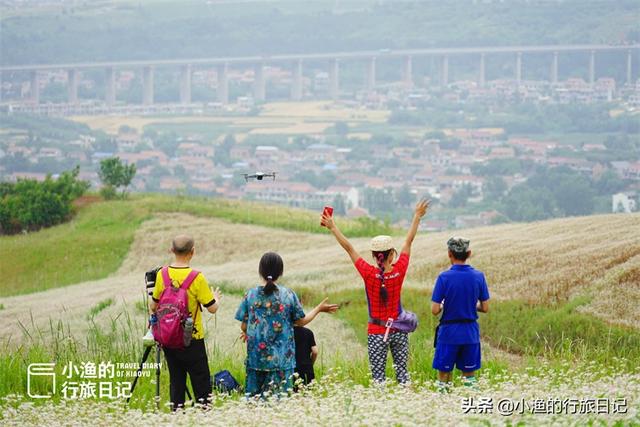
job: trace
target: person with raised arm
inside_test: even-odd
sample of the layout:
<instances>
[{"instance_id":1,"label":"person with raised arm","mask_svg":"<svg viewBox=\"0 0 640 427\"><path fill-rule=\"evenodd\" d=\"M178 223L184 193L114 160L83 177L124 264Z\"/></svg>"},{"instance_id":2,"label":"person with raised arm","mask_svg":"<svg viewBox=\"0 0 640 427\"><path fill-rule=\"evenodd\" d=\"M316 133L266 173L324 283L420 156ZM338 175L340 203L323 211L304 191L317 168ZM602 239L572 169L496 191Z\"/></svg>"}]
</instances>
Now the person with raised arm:
<instances>
[{"instance_id":1,"label":"person with raised arm","mask_svg":"<svg viewBox=\"0 0 640 427\"><path fill-rule=\"evenodd\" d=\"M374 237L369 244L374 265L368 263L356 250L340 230L331 216L322 214L321 224L329 229L340 245L348 254L364 282L369 311L368 334L368 354L370 367L374 381L380 383L386 380L385 371L388 351L391 351L397 381L401 384L409 383L408 364L409 347L408 332L393 326L403 312L401 301L401 291L409 263L411 248L421 220L428 211L430 201L422 200L416 204L412 222L399 255L396 260L397 253L390 236L382 235Z\"/></svg>"}]
</instances>

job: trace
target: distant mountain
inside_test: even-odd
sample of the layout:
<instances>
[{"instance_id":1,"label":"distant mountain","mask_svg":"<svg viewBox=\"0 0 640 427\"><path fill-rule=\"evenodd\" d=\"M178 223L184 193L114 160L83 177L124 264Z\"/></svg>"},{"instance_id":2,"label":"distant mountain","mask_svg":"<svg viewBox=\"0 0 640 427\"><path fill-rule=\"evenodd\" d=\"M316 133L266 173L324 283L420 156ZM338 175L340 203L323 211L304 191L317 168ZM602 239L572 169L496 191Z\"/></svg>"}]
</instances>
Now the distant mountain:
<instances>
[{"instance_id":1,"label":"distant mountain","mask_svg":"<svg viewBox=\"0 0 640 427\"><path fill-rule=\"evenodd\" d=\"M23 6L4 6L0 44L1 64L53 63L84 61L174 58L355 50L445 46L581 43L626 43L640 39L640 3L632 0L614 1L529 1L519 0L494 2L466 0L454 1L376 2L366 1L297 3L293 2L189 2L176 0L168 2L59 2L57 6Z\"/></svg>"}]
</instances>

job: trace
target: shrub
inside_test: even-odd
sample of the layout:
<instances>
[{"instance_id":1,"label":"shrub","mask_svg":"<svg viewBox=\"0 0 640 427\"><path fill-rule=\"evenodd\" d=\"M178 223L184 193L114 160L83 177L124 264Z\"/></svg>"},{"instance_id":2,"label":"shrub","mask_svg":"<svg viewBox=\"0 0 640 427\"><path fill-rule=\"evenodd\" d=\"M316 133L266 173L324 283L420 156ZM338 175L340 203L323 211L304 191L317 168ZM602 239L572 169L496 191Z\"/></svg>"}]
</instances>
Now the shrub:
<instances>
[{"instance_id":1,"label":"shrub","mask_svg":"<svg viewBox=\"0 0 640 427\"><path fill-rule=\"evenodd\" d=\"M64 172L56 179L49 176L42 182L30 179L20 179L15 183L3 183L0 187L0 234L12 234L24 231L28 231L50 226L63 222L69 217L72 211L72 202L86 191L90 187L89 183L78 179L79 166L71 171Z\"/></svg>"}]
</instances>

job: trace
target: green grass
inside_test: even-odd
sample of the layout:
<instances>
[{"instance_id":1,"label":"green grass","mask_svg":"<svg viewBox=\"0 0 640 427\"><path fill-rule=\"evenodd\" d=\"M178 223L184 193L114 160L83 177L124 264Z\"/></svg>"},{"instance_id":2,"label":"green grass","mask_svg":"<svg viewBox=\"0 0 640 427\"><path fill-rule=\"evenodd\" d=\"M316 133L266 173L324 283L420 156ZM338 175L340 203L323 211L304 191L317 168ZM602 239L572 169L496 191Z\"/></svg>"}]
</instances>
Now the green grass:
<instances>
[{"instance_id":1,"label":"green grass","mask_svg":"<svg viewBox=\"0 0 640 427\"><path fill-rule=\"evenodd\" d=\"M156 195L134 195L130 200L101 202L83 207L70 222L26 235L0 236L0 269L3 273L3 280L0 286L0 297L35 292L76 283L104 278L116 271L128 252L136 230L144 220L151 218L154 213L181 212L199 216L220 218L231 222L264 226L288 230L318 233L326 231L318 225L319 213L300 209L293 209L282 206L198 197ZM364 236L394 233L390 226L371 219L361 219L356 221L342 220L340 225L348 236Z\"/></svg>"},{"instance_id":2,"label":"green grass","mask_svg":"<svg viewBox=\"0 0 640 427\"><path fill-rule=\"evenodd\" d=\"M111 298L109 298L98 302L97 304L90 308L87 318L89 320L93 320L97 314L114 304L114 300Z\"/></svg>"},{"instance_id":3,"label":"green grass","mask_svg":"<svg viewBox=\"0 0 640 427\"><path fill-rule=\"evenodd\" d=\"M106 202L91 205L82 209L73 220L67 223L25 235L5 236L0 237L0 270L5 278L0 286L0 296L5 296L28 293L105 277L116 270L126 255L133 240L135 230L148 215L147 210L135 203Z\"/></svg>"},{"instance_id":4,"label":"green grass","mask_svg":"<svg viewBox=\"0 0 640 427\"><path fill-rule=\"evenodd\" d=\"M500 348L524 355L525 366L510 366L507 360L484 361L480 375L491 383L501 382L504 374L525 370L530 375L548 375L550 371L560 373L576 366L591 366L595 363L606 372L634 372L640 355L640 331L610 326L587 315L576 313L575 309L587 301L578 299L567 304L555 307L531 306L518 301L492 302L490 313L481 316L481 331L484 338ZM16 392L26 394L26 371L29 363L55 361L58 374L62 374L63 367L70 362L77 364L88 361L138 363L143 353L141 339L146 327L146 315L132 305L132 310L124 310L99 324L90 319L88 332L80 337L72 335L68 326L61 321L51 322L48 328L38 329L34 322L22 326L23 339L17 350L0 352L0 397ZM403 306L419 314L420 326L410 337L410 369L413 380L419 383L434 380L437 374L431 367L433 355L432 339L436 320L430 313L429 290L406 289L403 293ZM331 295L331 300L343 304L336 315L353 329L358 340L366 347L367 306L363 290L345 290ZM318 378L330 373L335 380L364 385L370 384L370 373L366 357L355 359L348 354L328 364L321 356L315 367ZM227 368L242 384L245 378L243 358L232 356L225 348L221 348L214 340L206 344L211 374ZM146 376L140 378L131 403L131 407L152 409L155 392L155 370L148 368ZM161 402L167 402L169 378L165 364L161 370ZM321 292L310 287L299 292L302 302L317 301ZM386 370L389 378L395 378L390 357ZM91 309L99 311L110 304L105 300ZM46 383L35 383L35 390L46 392ZM6 348L16 347L6 339L1 344ZM454 375L454 383L460 383L459 375ZM148 362L156 361L153 351ZM62 399L59 392L53 399Z\"/></svg>"},{"instance_id":5,"label":"green grass","mask_svg":"<svg viewBox=\"0 0 640 427\"><path fill-rule=\"evenodd\" d=\"M566 367L568 361L579 364L595 361L600 365L616 370L632 372L640 360L640 330L610 325L589 315L576 312L576 308L588 302L584 297L559 306L530 305L520 301L491 301L489 314L480 314L480 328L482 337L494 346L506 351L523 357L523 363L535 367L543 359L559 368ZM405 309L416 312L420 323L418 329L410 335L410 370L418 380L435 380L435 373L431 368L433 353L433 334L438 320L430 312L431 289L420 290L404 289L402 299ZM348 290L331 295L330 300L343 305L336 315L353 329L359 341L366 346L367 338L366 326L368 317L366 298L363 290ZM483 361L482 375L498 373L508 368L507 361ZM315 289L304 289L300 294L302 301L317 301L321 296ZM347 363L346 370L355 381L362 381L361 366L350 367ZM394 377L389 365L387 375Z\"/></svg>"},{"instance_id":6,"label":"green grass","mask_svg":"<svg viewBox=\"0 0 640 427\"><path fill-rule=\"evenodd\" d=\"M492 302L490 314L481 316L481 333L492 343L511 352L528 356L540 356L550 360L564 360L569 359L585 361L593 361L605 366L615 366L622 370L631 370L636 368L640 359L640 330L631 328L610 325L587 314L576 312L577 308L589 302L588 298L577 298L567 303L553 306L533 305L518 300Z\"/></svg>"}]
</instances>

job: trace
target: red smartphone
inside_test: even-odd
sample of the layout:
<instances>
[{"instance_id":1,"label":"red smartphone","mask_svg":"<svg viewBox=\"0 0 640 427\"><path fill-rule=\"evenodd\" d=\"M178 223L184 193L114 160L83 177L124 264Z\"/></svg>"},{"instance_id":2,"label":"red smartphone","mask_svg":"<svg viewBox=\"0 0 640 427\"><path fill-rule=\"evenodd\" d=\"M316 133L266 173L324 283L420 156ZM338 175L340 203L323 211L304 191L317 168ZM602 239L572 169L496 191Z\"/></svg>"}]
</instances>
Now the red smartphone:
<instances>
[{"instance_id":1,"label":"red smartphone","mask_svg":"<svg viewBox=\"0 0 640 427\"><path fill-rule=\"evenodd\" d=\"M332 217L333 213L333 207L329 206L325 206L323 211L323 215L326 216Z\"/></svg>"}]
</instances>

